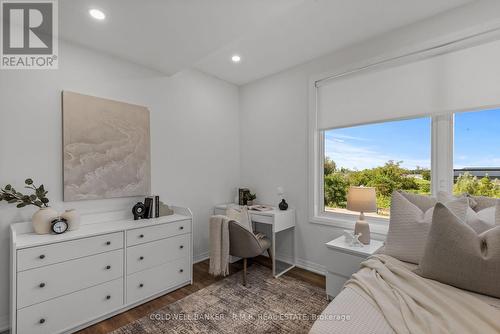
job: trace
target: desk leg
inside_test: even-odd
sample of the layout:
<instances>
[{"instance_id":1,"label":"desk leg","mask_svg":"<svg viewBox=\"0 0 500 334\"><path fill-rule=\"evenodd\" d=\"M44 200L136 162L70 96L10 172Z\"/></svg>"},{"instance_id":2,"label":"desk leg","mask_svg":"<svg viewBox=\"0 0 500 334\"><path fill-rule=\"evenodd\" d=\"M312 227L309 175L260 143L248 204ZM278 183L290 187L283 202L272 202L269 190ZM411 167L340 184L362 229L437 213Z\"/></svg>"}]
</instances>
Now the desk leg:
<instances>
[{"instance_id":1,"label":"desk leg","mask_svg":"<svg viewBox=\"0 0 500 334\"><path fill-rule=\"evenodd\" d=\"M295 267L295 229L294 227L284 230L276 232L273 225L272 234L272 243L273 243L272 247L273 251L273 276L276 278L282 275L288 271ZM290 233L291 243L291 249L289 254L288 252L288 257L291 256L291 258L286 258L278 259L278 255L276 252L276 242L278 238L278 233L282 234ZM281 239L284 237L281 235Z\"/></svg>"}]
</instances>

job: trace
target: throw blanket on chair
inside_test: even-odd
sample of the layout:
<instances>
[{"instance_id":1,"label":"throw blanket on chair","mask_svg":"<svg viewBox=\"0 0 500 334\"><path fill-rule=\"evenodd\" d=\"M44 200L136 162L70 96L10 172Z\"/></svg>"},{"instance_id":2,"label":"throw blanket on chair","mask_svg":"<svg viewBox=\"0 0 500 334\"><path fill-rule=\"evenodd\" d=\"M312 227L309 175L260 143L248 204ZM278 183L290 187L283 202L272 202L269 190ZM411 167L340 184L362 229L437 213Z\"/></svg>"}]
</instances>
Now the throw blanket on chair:
<instances>
[{"instance_id":1,"label":"throw blanket on chair","mask_svg":"<svg viewBox=\"0 0 500 334\"><path fill-rule=\"evenodd\" d=\"M399 334L460 333L500 333L500 312L484 302L453 287L436 281L423 278L412 272L403 262L386 255L378 254L369 258L361 264L362 268L359 272L355 273L345 286L355 290L368 301L377 306L395 332Z\"/></svg>"},{"instance_id":2,"label":"throw blanket on chair","mask_svg":"<svg viewBox=\"0 0 500 334\"><path fill-rule=\"evenodd\" d=\"M209 240L210 244L209 257L210 255L209 273L215 276L225 276L229 274L229 230L228 225L229 221L228 217L221 215L215 215L210 218L209 225Z\"/></svg>"}]
</instances>

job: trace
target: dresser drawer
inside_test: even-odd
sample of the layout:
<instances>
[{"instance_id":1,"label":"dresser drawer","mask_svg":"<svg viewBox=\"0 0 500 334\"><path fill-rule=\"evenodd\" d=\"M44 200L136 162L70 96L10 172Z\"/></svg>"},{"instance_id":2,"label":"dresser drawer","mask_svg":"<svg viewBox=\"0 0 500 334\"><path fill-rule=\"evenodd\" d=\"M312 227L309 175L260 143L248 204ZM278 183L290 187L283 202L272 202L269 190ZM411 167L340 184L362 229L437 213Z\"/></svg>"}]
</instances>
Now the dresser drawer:
<instances>
[{"instance_id":1,"label":"dresser drawer","mask_svg":"<svg viewBox=\"0 0 500 334\"><path fill-rule=\"evenodd\" d=\"M56 334L88 322L98 317L113 311L123 305L123 279L119 279L67 295L25 308L17 311L17 333L22 334Z\"/></svg>"},{"instance_id":2,"label":"dresser drawer","mask_svg":"<svg viewBox=\"0 0 500 334\"><path fill-rule=\"evenodd\" d=\"M17 280L17 309L38 303L99 284L116 279L123 276L123 250L116 250L114 251L100 254L30 270L25 271L18 273Z\"/></svg>"},{"instance_id":3,"label":"dresser drawer","mask_svg":"<svg viewBox=\"0 0 500 334\"><path fill-rule=\"evenodd\" d=\"M21 271L48 265L87 256L109 251L123 248L123 232L118 232L109 234L69 241L62 242L49 245L23 249L17 251L17 271Z\"/></svg>"},{"instance_id":4,"label":"dresser drawer","mask_svg":"<svg viewBox=\"0 0 500 334\"><path fill-rule=\"evenodd\" d=\"M127 248L127 274L131 274L140 271L181 258L190 256L189 249L190 249L191 235L189 234L185 234L173 237L172 237L130 247Z\"/></svg>"},{"instance_id":5,"label":"dresser drawer","mask_svg":"<svg viewBox=\"0 0 500 334\"><path fill-rule=\"evenodd\" d=\"M127 231L127 246L131 246L144 243L161 239L173 236L187 233L191 232L191 225L190 220L184 220L175 222L152 226L135 229Z\"/></svg>"},{"instance_id":6,"label":"dresser drawer","mask_svg":"<svg viewBox=\"0 0 500 334\"><path fill-rule=\"evenodd\" d=\"M329 256L329 261L327 265L327 269L329 272L337 274L346 277L350 277L353 273L358 271L360 268L360 263L365 260L367 256L363 257L341 252L335 252Z\"/></svg>"},{"instance_id":7,"label":"dresser drawer","mask_svg":"<svg viewBox=\"0 0 500 334\"><path fill-rule=\"evenodd\" d=\"M179 284L190 280L191 271L189 258L183 258L143 271L127 276L127 303L135 302L153 295Z\"/></svg>"}]
</instances>

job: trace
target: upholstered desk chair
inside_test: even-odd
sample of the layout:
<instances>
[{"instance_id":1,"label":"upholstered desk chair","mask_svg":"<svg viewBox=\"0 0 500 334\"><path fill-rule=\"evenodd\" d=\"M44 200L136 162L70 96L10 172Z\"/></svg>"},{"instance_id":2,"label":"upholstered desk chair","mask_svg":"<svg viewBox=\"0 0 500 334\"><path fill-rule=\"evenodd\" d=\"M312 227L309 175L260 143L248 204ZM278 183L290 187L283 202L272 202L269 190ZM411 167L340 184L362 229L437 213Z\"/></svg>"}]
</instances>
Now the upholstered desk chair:
<instances>
[{"instance_id":1,"label":"upholstered desk chair","mask_svg":"<svg viewBox=\"0 0 500 334\"><path fill-rule=\"evenodd\" d=\"M243 285L246 286L247 280L246 281L247 271L247 259L255 257L267 250L267 251L272 262L272 255L270 247L271 243L269 239L265 237L258 238L255 234L239 224L239 223L233 220L229 222L230 255L237 257L243 258Z\"/></svg>"}]
</instances>

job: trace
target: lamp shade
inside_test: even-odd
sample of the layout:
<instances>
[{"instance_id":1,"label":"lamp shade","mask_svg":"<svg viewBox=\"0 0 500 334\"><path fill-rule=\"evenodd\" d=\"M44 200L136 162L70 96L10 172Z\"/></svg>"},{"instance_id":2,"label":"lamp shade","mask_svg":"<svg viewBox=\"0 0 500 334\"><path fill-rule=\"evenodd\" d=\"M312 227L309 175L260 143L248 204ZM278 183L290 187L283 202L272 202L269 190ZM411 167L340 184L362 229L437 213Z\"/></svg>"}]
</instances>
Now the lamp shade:
<instances>
[{"instance_id":1,"label":"lamp shade","mask_svg":"<svg viewBox=\"0 0 500 334\"><path fill-rule=\"evenodd\" d=\"M353 187L353 186L349 188L347 199L347 209L352 211L361 212L377 212L376 193L375 188L371 187Z\"/></svg>"}]
</instances>

